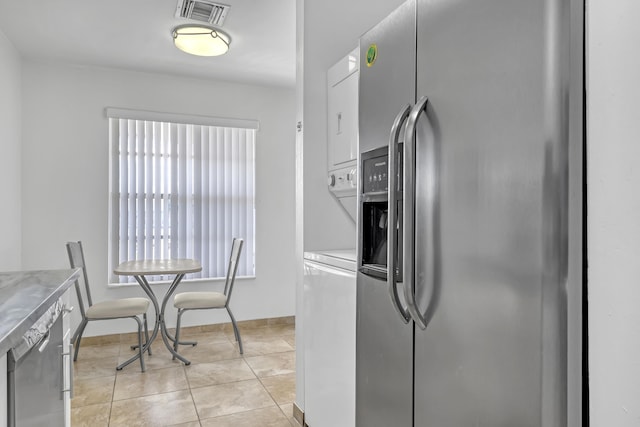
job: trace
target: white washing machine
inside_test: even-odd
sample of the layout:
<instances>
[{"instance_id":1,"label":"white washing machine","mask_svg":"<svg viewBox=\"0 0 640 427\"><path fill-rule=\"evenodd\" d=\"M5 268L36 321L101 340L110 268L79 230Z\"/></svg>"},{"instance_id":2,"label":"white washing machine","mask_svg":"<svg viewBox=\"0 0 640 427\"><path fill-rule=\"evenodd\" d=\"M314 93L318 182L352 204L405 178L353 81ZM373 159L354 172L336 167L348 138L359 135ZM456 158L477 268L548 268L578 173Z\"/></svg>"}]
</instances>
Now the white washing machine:
<instances>
[{"instance_id":1,"label":"white washing machine","mask_svg":"<svg viewBox=\"0 0 640 427\"><path fill-rule=\"evenodd\" d=\"M356 249L304 252L304 275L304 402L305 422L310 427L353 427L355 423L355 344L356 322Z\"/></svg>"}]
</instances>

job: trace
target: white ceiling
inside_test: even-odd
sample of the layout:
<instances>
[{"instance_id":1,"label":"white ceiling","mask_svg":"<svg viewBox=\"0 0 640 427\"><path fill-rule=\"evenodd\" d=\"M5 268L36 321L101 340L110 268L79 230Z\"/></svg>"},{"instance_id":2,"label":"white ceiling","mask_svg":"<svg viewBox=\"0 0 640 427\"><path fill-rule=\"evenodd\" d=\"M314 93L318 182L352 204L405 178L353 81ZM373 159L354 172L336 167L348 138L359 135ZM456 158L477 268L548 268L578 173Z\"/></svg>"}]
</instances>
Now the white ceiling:
<instances>
[{"instance_id":1,"label":"white ceiling","mask_svg":"<svg viewBox=\"0 0 640 427\"><path fill-rule=\"evenodd\" d=\"M0 28L24 58L108 67L255 84L293 87L295 83L295 0L220 0L231 7L222 28L232 37L229 53L218 57L199 57L186 54L173 46L171 31L174 27L191 21L175 17L176 0L0 0Z\"/></svg>"}]
</instances>

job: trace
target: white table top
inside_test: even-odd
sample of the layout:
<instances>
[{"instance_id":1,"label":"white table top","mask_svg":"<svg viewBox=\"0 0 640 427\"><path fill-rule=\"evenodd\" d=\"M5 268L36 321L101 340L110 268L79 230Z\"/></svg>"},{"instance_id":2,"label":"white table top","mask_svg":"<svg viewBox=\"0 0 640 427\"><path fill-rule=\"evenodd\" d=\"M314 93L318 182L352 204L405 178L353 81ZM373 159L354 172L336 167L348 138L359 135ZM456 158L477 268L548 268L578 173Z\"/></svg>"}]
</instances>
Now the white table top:
<instances>
[{"instance_id":1,"label":"white table top","mask_svg":"<svg viewBox=\"0 0 640 427\"><path fill-rule=\"evenodd\" d=\"M159 260L139 260L127 261L120 264L113 270L116 275L153 275L176 274L182 274L198 272L203 269L199 261L192 259L161 259Z\"/></svg>"}]
</instances>

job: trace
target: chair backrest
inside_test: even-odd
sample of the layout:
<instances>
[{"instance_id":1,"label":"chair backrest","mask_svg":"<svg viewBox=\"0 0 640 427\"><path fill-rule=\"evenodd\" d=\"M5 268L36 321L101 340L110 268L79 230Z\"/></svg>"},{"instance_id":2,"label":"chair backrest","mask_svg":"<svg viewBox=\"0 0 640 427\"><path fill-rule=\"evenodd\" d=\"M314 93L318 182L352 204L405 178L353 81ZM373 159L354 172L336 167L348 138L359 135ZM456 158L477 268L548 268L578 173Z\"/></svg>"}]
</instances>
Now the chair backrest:
<instances>
[{"instance_id":1,"label":"chair backrest","mask_svg":"<svg viewBox=\"0 0 640 427\"><path fill-rule=\"evenodd\" d=\"M225 284L224 293L227 298L227 303L228 305L231 296L238 266L238 262L241 252L243 244L243 239L239 238L234 238L233 241L229 261L226 279Z\"/></svg>"},{"instance_id":2,"label":"chair backrest","mask_svg":"<svg viewBox=\"0 0 640 427\"><path fill-rule=\"evenodd\" d=\"M82 268L82 276L74 282L79 306L82 317L85 318L85 299L87 304L87 308L93 305L88 279L87 271L83 251L81 242L68 242L66 245L71 268ZM79 282L82 281L82 286Z\"/></svg>"}]
</instances>

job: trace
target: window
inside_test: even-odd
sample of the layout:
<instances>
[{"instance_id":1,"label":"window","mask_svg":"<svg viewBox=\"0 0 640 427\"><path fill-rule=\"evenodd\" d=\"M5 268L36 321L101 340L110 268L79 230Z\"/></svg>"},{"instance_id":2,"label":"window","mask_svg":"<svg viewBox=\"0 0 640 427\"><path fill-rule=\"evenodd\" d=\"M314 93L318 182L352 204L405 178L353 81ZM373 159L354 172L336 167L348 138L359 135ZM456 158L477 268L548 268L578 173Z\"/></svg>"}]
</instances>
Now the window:
<instances>
[{"instance_id":1,"label":"window","mask_svg":"<svg viewBox=\"0 0 640 427\"><path fill-rule=\"evenodd\" d=\"M255 161L254 152L257 122L226 119L213 119L111 109L107 109L110 128L111 160L109 242L109 269L112 283L134 281L131 277L112 275L113 268L121 262L134 259L195 258L201 262L203 270L189 278L217 278L225 276L232 237L242 237L245 241L237 276L255 276L255 270ZM149 280L166 280L168 277L158 276Z\"/></svg>"}]
</instances>

